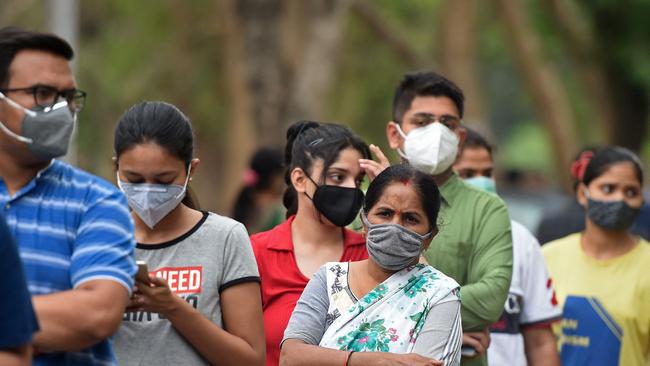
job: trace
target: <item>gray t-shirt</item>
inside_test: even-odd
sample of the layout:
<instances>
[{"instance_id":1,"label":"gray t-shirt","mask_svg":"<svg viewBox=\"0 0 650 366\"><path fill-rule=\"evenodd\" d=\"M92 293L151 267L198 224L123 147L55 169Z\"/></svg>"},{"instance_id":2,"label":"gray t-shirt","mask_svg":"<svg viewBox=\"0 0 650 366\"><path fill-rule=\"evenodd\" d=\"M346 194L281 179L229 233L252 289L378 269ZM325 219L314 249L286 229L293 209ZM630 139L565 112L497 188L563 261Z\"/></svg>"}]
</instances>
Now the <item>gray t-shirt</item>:
<instances>
[{"instance_id":1,"label":"gray t-shirt","mask_svg":"<svg viewBox=\"0 0 650 366\"><path fill-rule=\"evenodd\" d=\"M462 331L460 313L460 302L457 296L452 293L445 297L437 304L432 307L414 344L413 353L443 361L448 365L457 365L460 360L460 348L462 340ZM331 306L328 291L326 267L322 266L314 275L305 288L292 314L284 334L283 341L289 339L298 339L308 344L315 345L319 344L326 330L336 318L329 316ZM347 284L347 266L346 266L335 285L341 287L337 292L342 296L338 298L340 304L352 304L358 301Z\"/></svg>"},{"instance_id":2,"label":"gray t-shirt","mask_svg":"<svg viewBox=\"0 0 650 366\"><path fill-rule=\"evenodd\" d=\"M200 222L187 233L172 241L153 245L136 245L135 259L145 261L151 274L165 278L173 292L184 299L217 325L222 327L222 316L220 304L220 294L225 288L245 282L259 281L259 275L248 235L243 225L231 219L211 213L205 212ZM130 312L124 314L123 321L114 339L114 349L120 365L204 365L208 364L182 336L175 330L170 322L158 313Z\"/></svg>"}]
</instances>

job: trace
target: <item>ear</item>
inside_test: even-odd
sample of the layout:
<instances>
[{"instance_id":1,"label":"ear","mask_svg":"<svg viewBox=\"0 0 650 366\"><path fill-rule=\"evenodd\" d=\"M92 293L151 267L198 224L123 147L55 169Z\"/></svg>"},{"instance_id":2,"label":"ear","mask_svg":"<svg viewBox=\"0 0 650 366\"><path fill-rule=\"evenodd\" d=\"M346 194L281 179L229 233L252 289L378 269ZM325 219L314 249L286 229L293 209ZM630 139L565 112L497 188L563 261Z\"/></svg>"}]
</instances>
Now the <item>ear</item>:
<instances>
[{"instance_id":1,"label":"ear","mask_svg":"<svg viewBox=\"0 0 650 366\"><path fill-rule=\"evenodd\" d=\"M586 189L587 191L587 186L583 183L579 183L577 188L576 191L576 199L580 205L586 208L587 206L587 199L585 193Z\"/></svg>"},{"instance_id":2,"label":"ear","mask_svg":"<svg viewBox=\"0 0 650 366\"><path fill-rule=\"evenodd\" d=\"M115 170L119 169L118 168L118 163L116 155L115 157L114 155L111 159L113 165Z\"/></svg>"},{"instance_id":3,"label":"ear","mask_svg":"<svg viewBox=\"0 0 650 366\"><path fill-rule=\"evenodd\" d=\"M200 159L196 158L195 158L191 160L190 165L190 181L196 173L197 169L200 164Z\"/></svg>"},{"instance_id":4,"label":"ear","mask_svg":"<svg viewBox=\"0 0 650 366\"><path fill-rule=\"evenodd\" d=\"M386 127L386 134L389 145L391 149L395 150L399 148L403 143L403 139L401 135L398 130L398 124L393 121L389 121Z\"/></svg>"},{"instance_id":5,"label":"ear","mask_svg":"<svg viewBox=\"0 0 650 366\"><path fill-rule=\"evenodd\" d=\"M305 173L302 169L297 167L292 170L290 176L291 182L294 188L298 193L302 193L306 192L306 185L307 177L306 179Z\"/></svg>"}]
</instances>

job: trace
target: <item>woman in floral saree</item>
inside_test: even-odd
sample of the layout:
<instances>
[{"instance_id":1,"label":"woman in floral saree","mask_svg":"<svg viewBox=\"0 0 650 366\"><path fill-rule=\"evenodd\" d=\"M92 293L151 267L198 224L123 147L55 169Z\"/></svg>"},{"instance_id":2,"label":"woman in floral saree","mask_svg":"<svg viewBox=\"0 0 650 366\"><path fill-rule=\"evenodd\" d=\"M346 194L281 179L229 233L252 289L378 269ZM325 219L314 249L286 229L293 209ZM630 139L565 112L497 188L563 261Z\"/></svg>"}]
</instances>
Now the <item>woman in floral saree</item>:
<instances>
[{"instance_id":1,"label":"woman in floral saree","mask_svg":"<svg viewBox=\"0 0 650 366\"><path fill-rule=\"evenodd\" d=\"M369 186L365 199L362 215L369 259L358 262L331 262L322 267L309 282L296 306L285 332L279 364L287 366L300 365L318 366L397 365L459 365L462 334L458 285L455 281L428 265L418 263L420 254L438 232L437 220L441 197L432 178L405 164L388 167Z\"/></svg>"}]
</instances>

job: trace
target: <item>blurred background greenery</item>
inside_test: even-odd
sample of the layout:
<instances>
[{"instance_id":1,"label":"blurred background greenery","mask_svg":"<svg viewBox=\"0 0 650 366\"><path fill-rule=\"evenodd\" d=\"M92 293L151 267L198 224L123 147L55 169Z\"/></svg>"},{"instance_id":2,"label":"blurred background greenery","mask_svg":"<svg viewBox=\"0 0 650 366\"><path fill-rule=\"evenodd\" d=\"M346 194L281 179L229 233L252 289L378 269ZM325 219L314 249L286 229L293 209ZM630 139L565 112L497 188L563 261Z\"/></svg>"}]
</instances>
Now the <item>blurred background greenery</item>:
<instances>
[{"instance_id":1,"label":"blurred background greenery","mask_svg":"<svg viewBox=\"0 0 650 366\"><path fill-rule=\"evenodd\" d=\"M420 69L436 70L457 82L468 96L465 123L487 133L498 146L499 169L503 177L527 176L519 188L537 192L569 190L569 161L584 144L613 143L638 151L647 163L650 159L648 132L650 93L650 0L308 0L92 0L72 2L78 11L71 19L78 34L76 65L78 86L89 93L87 107L79 117L76 164L110 180L115 175L111 164L113 127L126 108L142 100L163 100L179 106L193 121L202 165L193 185L204 208L227 213L252 151L259 146L283 145L286 126L297 119L340 122L349 125L369 142L388 150L384 134L386 122L390 120L393 89L405 72ZM0 0L0 24L50 30L53 10L62 3L58 0ZM511 182L502 177L499 183L506 190Z\"/></svg>"}]
</instances>

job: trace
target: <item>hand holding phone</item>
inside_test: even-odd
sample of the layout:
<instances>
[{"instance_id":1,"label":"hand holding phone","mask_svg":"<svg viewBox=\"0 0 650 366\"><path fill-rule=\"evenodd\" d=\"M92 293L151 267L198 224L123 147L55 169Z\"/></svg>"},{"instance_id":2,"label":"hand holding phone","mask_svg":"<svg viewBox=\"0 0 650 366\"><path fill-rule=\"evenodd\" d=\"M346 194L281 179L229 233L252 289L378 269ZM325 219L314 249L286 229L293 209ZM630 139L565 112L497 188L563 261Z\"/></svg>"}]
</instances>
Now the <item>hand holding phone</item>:
<instances>
[{"instance_id":1,"label":"hand holding phone","mask_svg":"<svg viewBox=\"0 0 650 366\"><path fill-rule=\"evenodd\" d=\"M150 282L148 267L145 261L136 261L137 267L138 265L138 270L135 276L135 278L136 282L140 282L146 284L150 284L151 280Z\"/></svg>"}]
</instances>

